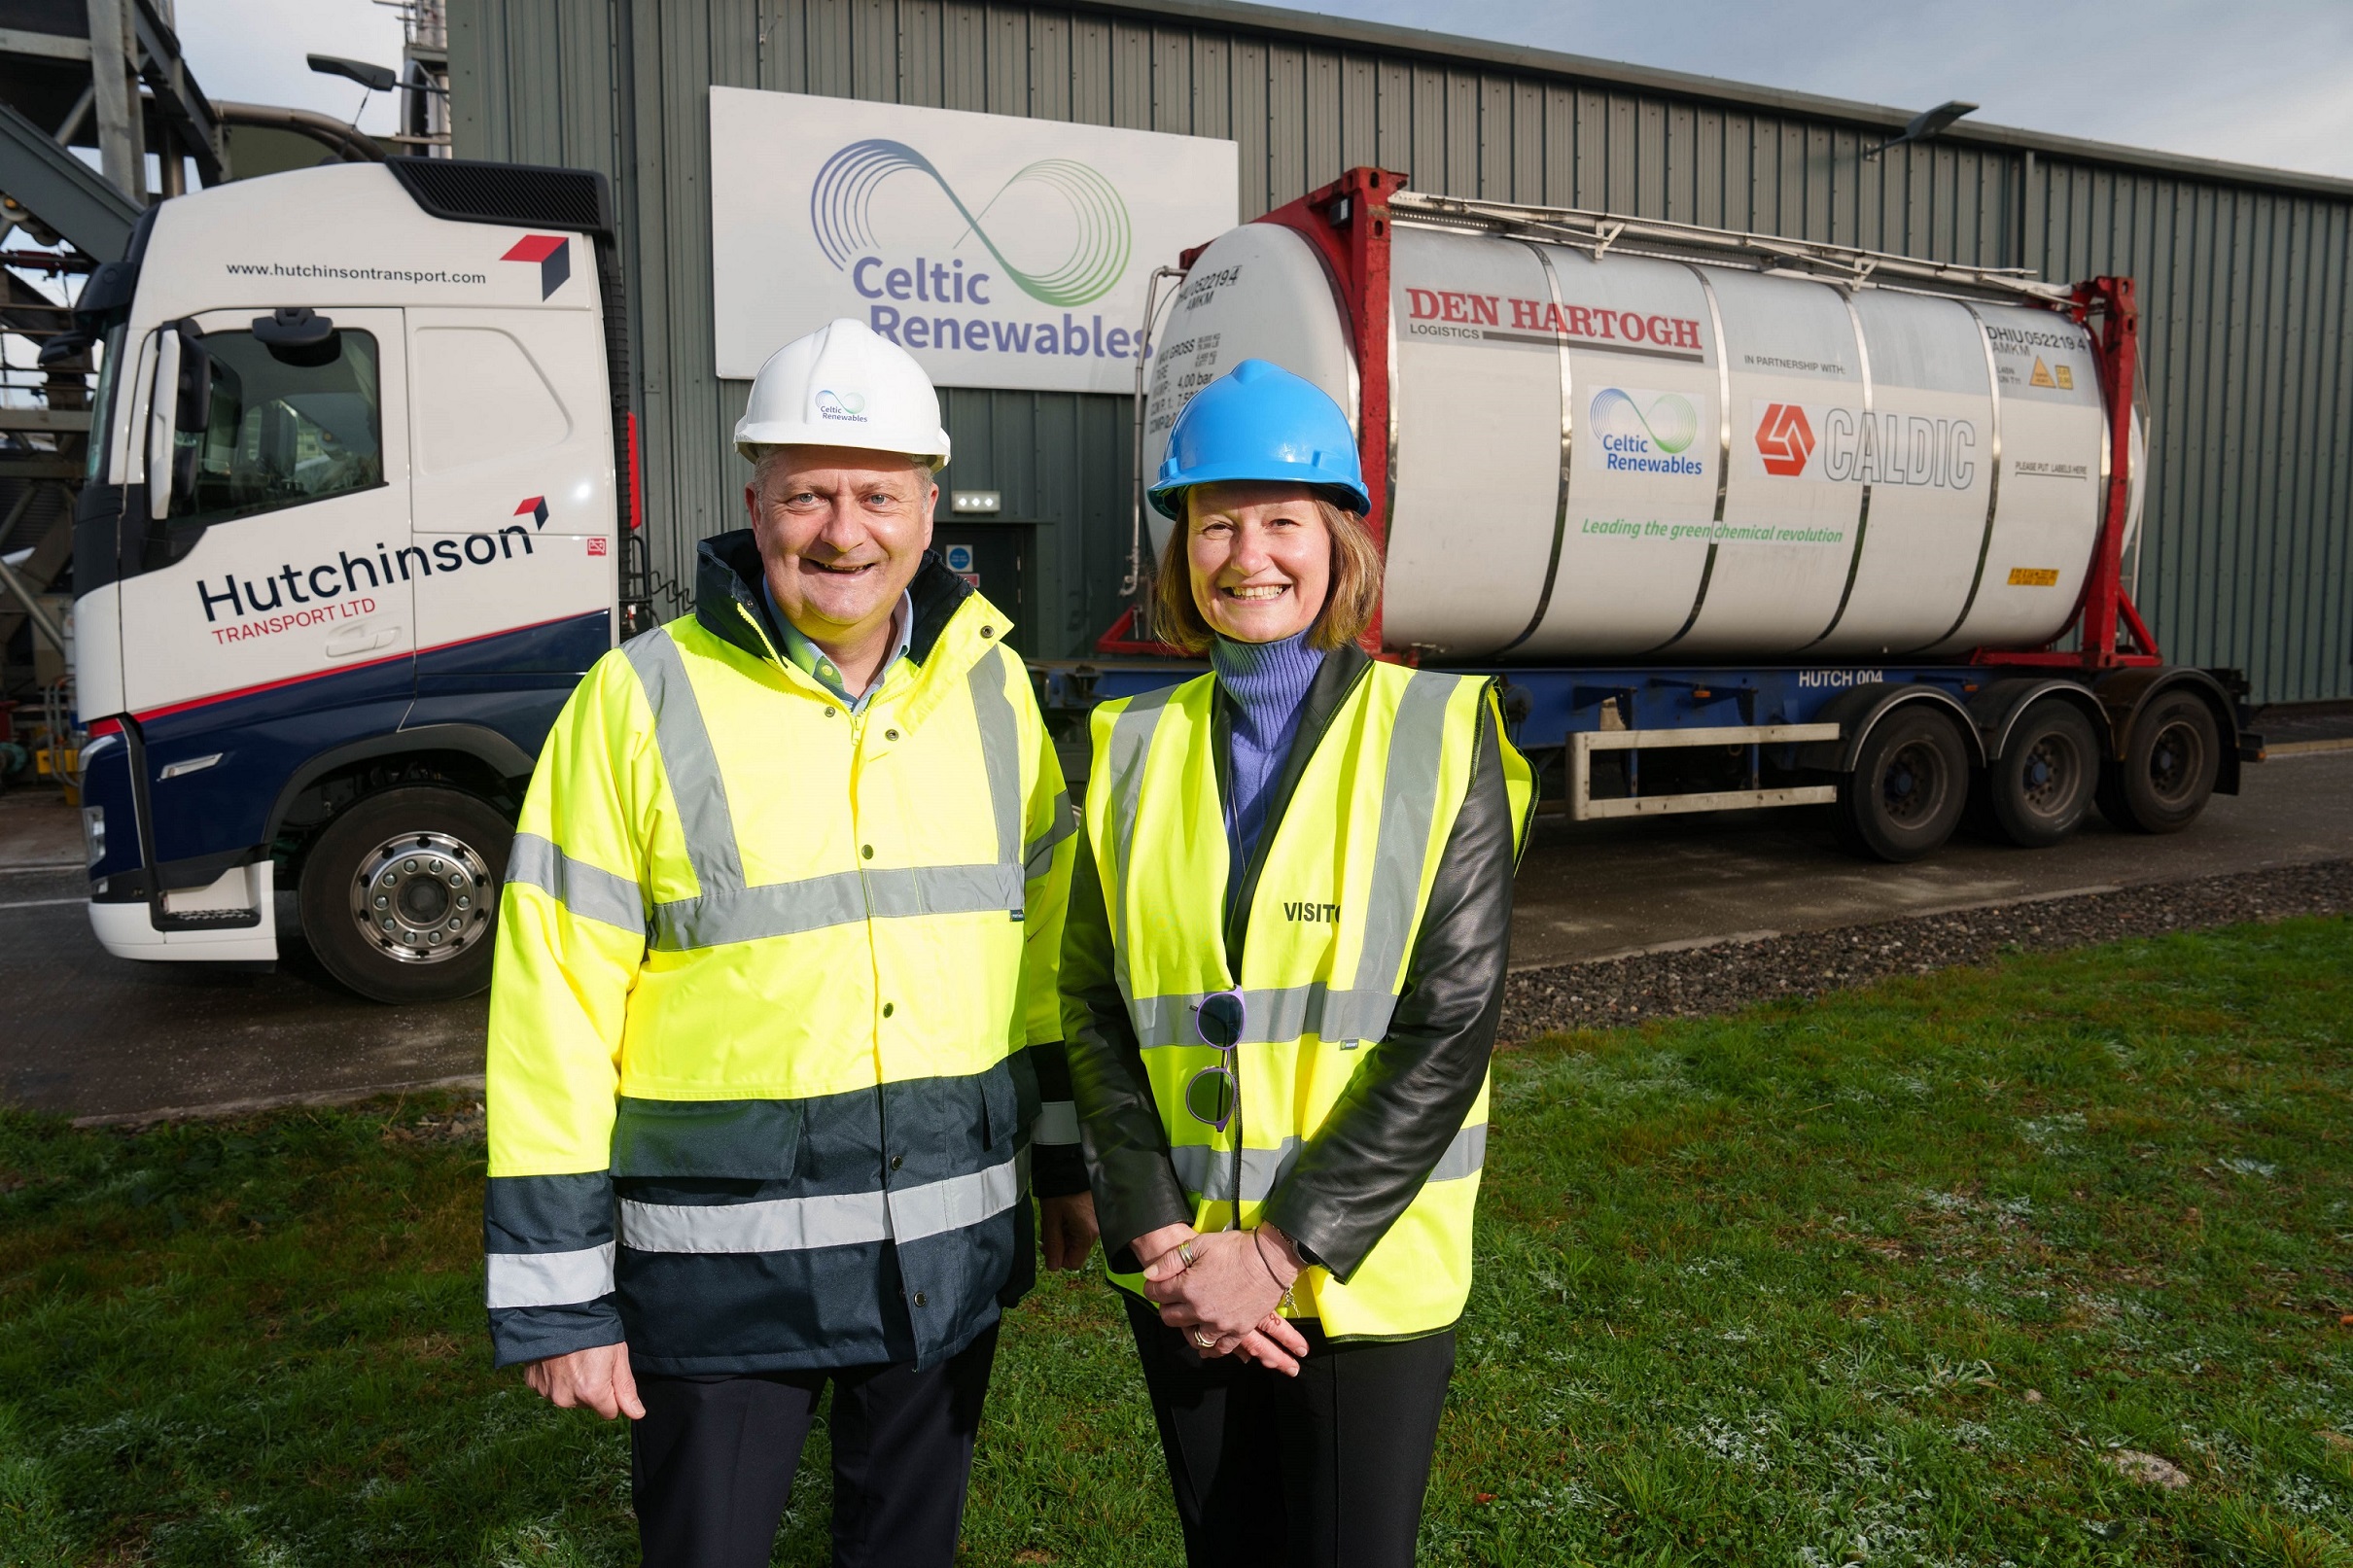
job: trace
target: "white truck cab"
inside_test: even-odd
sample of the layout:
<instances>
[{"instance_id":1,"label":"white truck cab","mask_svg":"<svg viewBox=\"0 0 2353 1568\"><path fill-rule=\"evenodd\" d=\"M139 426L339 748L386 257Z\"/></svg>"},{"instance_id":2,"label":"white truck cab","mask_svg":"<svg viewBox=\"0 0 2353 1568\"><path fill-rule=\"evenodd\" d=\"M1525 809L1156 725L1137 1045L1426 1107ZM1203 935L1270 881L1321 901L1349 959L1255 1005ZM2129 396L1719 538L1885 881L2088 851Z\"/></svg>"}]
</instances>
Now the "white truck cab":
<instances>
[{"instance_id":1,"label":"white truck cab","mask_svg":"<svg viewBox=\"0 0 2353 1568\"><path fill-rule=\"evenodd\" d=\"M142 959L275 960L274 891L294 887L305 938L327 970L362 993L390 1002L464 995L488 983L493 923L516 808L547 728L577 680L646 611L622 600L621 567L639 512L619 488L632 439L608 193L595 173L419 158L334 165L223 186L162 202L143 217L126 258L92 277L79 314L105 345L89 474L76 517L75 575L79 709L92 737L83 755L94 931L112 954Z\"/></svg>"}]
</instances>

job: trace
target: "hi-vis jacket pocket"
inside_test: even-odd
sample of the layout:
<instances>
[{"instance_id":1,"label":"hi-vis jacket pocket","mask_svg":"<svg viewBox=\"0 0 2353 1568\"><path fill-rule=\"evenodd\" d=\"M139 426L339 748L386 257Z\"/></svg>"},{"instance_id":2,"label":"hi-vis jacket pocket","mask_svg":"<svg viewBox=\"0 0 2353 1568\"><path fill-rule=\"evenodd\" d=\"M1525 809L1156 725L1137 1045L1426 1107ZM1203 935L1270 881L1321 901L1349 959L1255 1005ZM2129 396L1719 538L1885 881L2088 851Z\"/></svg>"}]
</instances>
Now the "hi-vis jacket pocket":
<instances>
[{"instance_id":1,"label":"hi-vis jacket pocket","mask_svg":"<svg viewBox=\"0 0 2353 1568\"><path fill-rule=\"evenodd\" d=\"M790 1100L669 1101L622 1097L618 1101L613 1138L612 1174L616 1177L704 1177L781 1181L792 1178L798 1159L804 1119L803 1104Z\"/></svg>"}]
</instances>

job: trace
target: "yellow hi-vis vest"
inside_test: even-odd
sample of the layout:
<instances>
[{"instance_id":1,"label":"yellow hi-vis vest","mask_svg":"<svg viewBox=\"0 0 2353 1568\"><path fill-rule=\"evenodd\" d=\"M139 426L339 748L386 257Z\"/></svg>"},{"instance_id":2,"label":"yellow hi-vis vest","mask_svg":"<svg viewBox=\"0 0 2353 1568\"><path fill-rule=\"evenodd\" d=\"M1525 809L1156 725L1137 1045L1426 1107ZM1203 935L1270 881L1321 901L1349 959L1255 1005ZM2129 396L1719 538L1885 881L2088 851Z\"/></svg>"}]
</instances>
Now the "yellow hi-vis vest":
<instances>
[{"instance_id":1,"label":"yellow hi-vis vest","mask_svg":"<svg viewBox=\"0 0 2353 1568\"><path fill-rule=\"evenodd\" d=\"M1333 715L1268 843L1246 925L1241 975L1229 968L1224 922L1230 856L1217 778L1214 676L1096 708L1084 819L1111 929L1114 968L1198 1231L1234 1227L1234 1123L1220 1133L1186 1109L1186 1084L1219 1056L1198 1036L1194 1009L1206 995L1241 986L1248 1014L1236 1061L1240 1078L1241 1226L1248 1227L1389 1027L1439 863L1470 784L1482 704L1494 702L1487 679L1373 663ZM1291 1294L1291 1313L1317 1318L1331 1338L1402 1338L1445 1328L1460 1316L1471 1280L1472 1215L1485 1150L1489 1095L1486 1086L1420 1194L1344 1285L1319 1267L1306 1270ZM1524 825L1533 778L1496 725L1515 823ZM1144 1295L1142 1276L1112 1274L1115 1283Z\"/></svg>"},{"instance_id":2,"label":"yellow hi-vis vest","mask_svg":"<svg viewBox=\"0 0 2353 1568\"><path fill-rule=\"evenodd\" d=\"M557 719L525 800L505 890L488 1039L490 1305L504 1358L595 1333L616 1310L640 1363L682 1374L938 1358L992 1322L1014 1257L1027 1121L1037 1109L1024 1047L1060 1039L1055 978L1073 828L1057 760L1001 612L976 594L961 599L919 660L896 662L860 714L774 653L744 586L705 584L702 610L639 637L595 666Z\"/></svg>"}]
</instances>

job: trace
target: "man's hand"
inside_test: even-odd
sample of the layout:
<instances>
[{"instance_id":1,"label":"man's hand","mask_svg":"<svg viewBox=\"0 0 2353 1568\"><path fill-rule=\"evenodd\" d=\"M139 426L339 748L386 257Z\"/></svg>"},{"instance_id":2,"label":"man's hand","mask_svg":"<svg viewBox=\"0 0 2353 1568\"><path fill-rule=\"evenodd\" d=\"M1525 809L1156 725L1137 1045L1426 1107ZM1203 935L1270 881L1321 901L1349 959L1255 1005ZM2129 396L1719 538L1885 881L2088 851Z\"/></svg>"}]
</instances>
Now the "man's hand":
<instances>
[{"instance_id":1,"label":"man's hand","mask_svg":"<svg viewBox=\"0 0 2353 1568\"><path fill-rule=\"evenodd\" d=\"M1040 1238L1045 1266L1050 1270L1075 1272L1082 1268L1100 1232L1092 1197L1088 1192L1075 1195L1040 1199Z\"/></svg>"},{"instance_id":2,"label":"man's hand","mask_svg":"<svg viewBox=\"0 0 2353 1568\"><path fill-rule=\"evenodd\" d=\"M558 1408L590 1408L607 1421L623 1414L635 1421L647 1413L636 1390L625 1342L589 1348L530 1363L524 1371L528 1385Z\"/></svg>"}]
</instances>

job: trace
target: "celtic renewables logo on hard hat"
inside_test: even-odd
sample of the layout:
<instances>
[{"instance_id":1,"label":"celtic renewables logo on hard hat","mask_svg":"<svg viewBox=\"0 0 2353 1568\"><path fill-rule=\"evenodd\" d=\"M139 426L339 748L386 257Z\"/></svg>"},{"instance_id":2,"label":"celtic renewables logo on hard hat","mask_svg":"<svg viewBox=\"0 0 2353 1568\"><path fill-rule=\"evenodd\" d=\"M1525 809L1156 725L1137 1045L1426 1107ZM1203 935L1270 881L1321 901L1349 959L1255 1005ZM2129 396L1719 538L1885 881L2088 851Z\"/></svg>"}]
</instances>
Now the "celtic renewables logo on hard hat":
<instances>
[{"instance_id":1,"label":"celtic renewables logo on hard hat","mask_svg":"<svg viewBox=\"0 0 2353 1568\"><path fill-rule=\"evenodd\" d=\"M1101 297L1116 284L1127 268L1131 240L1130 216L1117 191L1098 170L1071 158L1049 158L1032 162L1014 173L975 212L923 154L899 141L876 138L858 141L837 151L819 170L811 195L811 223L822 249L837 269L847 269L857 256L879 249L873 230L873 210L878 192L896 176L911 172L929 178L963 220L964 231L942 242L956 245L967 233L977 238L1004 274L1029 296L1050 306L1074 307ZM1011 261L982 223L1009 194L1059 198L1070 214L1068 250L1049 264L1027 269ZM962 299L962 283L943 277L935 287L956 287Z\"/></svg>"},{"instance_id":2,"label":"celtic renewables logo on hard hat","mask_svg":"<svg viewBox=\"0 0 2353 1568\"><path fill-rule=\"evenodd\" d=\"M838 393L828 389L821 389L814 396L813 401L820 417L825 419L862 423L866 422L863 410L866 405L863 396L853 392Z\"/></svg>"}]
</instances>

